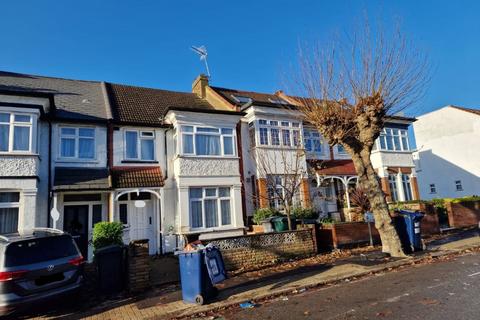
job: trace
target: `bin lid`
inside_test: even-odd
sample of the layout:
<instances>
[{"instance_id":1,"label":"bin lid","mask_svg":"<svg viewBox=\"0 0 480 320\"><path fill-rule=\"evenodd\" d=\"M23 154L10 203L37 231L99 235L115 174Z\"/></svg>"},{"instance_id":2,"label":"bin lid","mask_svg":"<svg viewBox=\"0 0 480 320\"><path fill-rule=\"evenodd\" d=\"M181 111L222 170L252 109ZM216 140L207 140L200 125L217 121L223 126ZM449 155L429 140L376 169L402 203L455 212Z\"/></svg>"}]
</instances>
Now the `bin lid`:
<instances>
[{"instance_id":1,"label":"bin lid","mask_svg":"<svg viewBox=\"0 0 480 320\"><path fill-rule=\"evenodd\" d=\"M219 283L225 280L227 276L223 260L223 258L219 249L215 247L207 247L205 250L205 262L208 274L213 284Z\"/></svg>"},{"instance_id":2,"label":"bin lid","mask_svg":"<svg viewBox=\"0 0 480 320\"><path fill-rule=\"evenodd\" d=\"M424 215L425 214L419 211L404 210L400 210L400 214L404 215L408 215L409 216L413 219L423 218Z\"/></svg>"},{"instance_id":3,"label":"bin lid","mask_svg":"<svg viewBox=\"0 0 480 320\"><path fill-rule=\"evenodd\" d=\"M123 246L117 245L110 245L108 246L102 247L95 250L95 255L97 256L112 253L116 252L120 252L123 250Z\"/></svg>"},{"instance_id":4,"label":"bin lid","mask_svg":"<svg viewBox=\"0 0 480 320\"><path fill-rule=\"evenodd\" d=\"M284 221L288 220L288 218L284 216L276 216L278 217L273 217L272 220L273 222L277 222Z\"/></svg>"}]
</instances>

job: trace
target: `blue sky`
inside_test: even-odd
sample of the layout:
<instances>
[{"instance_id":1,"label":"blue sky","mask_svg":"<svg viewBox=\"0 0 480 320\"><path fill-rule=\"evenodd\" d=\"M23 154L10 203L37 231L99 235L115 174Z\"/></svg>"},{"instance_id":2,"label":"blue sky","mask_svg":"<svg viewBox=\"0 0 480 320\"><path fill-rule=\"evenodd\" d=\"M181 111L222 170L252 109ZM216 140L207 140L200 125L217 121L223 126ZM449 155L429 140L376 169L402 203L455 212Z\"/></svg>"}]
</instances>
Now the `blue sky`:
<instances>
[{"instance_id":1,"label":"blue sky","mask_svg":"<svg viewBox=\"0 0 480 320\"><path fill-rule=\"evenodd\" d=\"M2 3L0 25L2 40L0 47L0 70L91 80L101 80L189 92L193 78L204 70L203 65L189 49L190 45L207 45L213 85L258 91L273 92L281 87L283 73L295 58L299 42L323 39L331 33L347 30L362 17L364 10L373 16L381 16L387 21L400 17L403 29L420 47L428 52L435 69L425 98L410 109L408 114L417 115L450 104L474 107L480 106L480 91L478 87L480 72L480 42L478 36L480 29L480 4L476 1L362 1L355 0L345 1L224 1L139 1L90 0L74 1L31 1L15 0Z\"/></svg>"}]
</instances>

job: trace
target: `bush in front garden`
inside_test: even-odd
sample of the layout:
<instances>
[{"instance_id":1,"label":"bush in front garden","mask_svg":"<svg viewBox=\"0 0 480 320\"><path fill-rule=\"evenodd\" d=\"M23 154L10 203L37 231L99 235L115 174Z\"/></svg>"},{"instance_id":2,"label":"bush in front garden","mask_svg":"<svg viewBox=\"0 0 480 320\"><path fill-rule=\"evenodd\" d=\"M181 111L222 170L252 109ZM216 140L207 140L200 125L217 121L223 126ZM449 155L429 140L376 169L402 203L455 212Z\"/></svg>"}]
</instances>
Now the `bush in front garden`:
<instances>
[{"instance_id":1,"label":"bush in front garden","mask_svg":"<svg viewBox=\"0 0 480 320\"><path fill-rule=\"evenodd\" d=\"M118 222L100 222L95 225L93 231L93 241L94 251L104 247L111 245L123 245L123 227L122 223Z\"/></svg>"},{"instance_id":2,"label":"bush in front garden","mask_svg":"<svg viewBox=\"0 0 480 320\"><path fill-rule=\"evenodd\" d=\"M255 210L253 214L253 222L257 225L261 225L262 221L270 217L274 216L279 215L279 212L277 210L270 208L261 208L256 210Z\"/></svg>"},{"instance_id":3,"label":"bush in front garden","mask_svg":"<svg viewBox=\"0 0 480 320\"><path fill-rule=\"evenodd\" d=\"M314 219L318 218L318 215L316 211L312 208L307 208L297 207L293 209L292 214L294 218L303 220L306 219Z\"/></svg>"}]
</instances>

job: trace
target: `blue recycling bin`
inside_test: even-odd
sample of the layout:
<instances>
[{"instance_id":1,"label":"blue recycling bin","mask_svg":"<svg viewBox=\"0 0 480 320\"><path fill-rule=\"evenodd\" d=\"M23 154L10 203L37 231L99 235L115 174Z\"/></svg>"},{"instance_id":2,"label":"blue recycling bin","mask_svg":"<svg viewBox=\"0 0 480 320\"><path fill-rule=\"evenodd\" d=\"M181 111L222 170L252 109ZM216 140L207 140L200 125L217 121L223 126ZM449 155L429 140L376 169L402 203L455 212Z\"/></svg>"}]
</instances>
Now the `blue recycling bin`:
<instances>
[{"instance_id":1,"label":"blue recycling bin","mask_svg":"<svg viewBox=\"0 0 480 320\"><path fill-rule=\"evenodd\" d=\"M395 227L402 243L402 247L406 253L411 253L415 251L422 251L423 249L420 226L421 221L425 214L417 211L400 210L398 216L395 217L394 220Z\"/></svg>"},{"instance_id":2,"label":"blue recycling bin","mask_svg":"<svg viewBox=\"0 0 480 320\"><path fill-rule=\"evenodd\" d=\"M220 251L215 248L208 248L192 251L182 251L176 253L179 257L181 285L182 289L182 299L186 302L193 303L201 305L218 294L217 288L213 286L213 283L218 283L226 279L226 273L223 260Z\"/></svg>"}]
</instances>

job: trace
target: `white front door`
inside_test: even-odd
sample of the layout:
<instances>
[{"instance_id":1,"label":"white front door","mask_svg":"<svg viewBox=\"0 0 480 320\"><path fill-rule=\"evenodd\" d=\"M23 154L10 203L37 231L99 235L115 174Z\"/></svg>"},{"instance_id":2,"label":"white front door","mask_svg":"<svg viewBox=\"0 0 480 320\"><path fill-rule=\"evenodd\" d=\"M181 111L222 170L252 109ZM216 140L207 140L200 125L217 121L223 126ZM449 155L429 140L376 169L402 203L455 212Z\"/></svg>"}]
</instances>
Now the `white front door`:
<instances>
[{"instance_id":1,"label":"white front door","mask_svg":"<svg viewBox=\"0 0 480 320\"><path fill-rule=\"evenodd\" d=\"M129 201L128 206L128 219L130 227L130 240L134 240L149 239L149 254L156 254L156 245L154 229L154 206L152 200L145 200L145 207L141 208L140 207L136 207L134 201Z\"/></svg>"}]
</instances>

